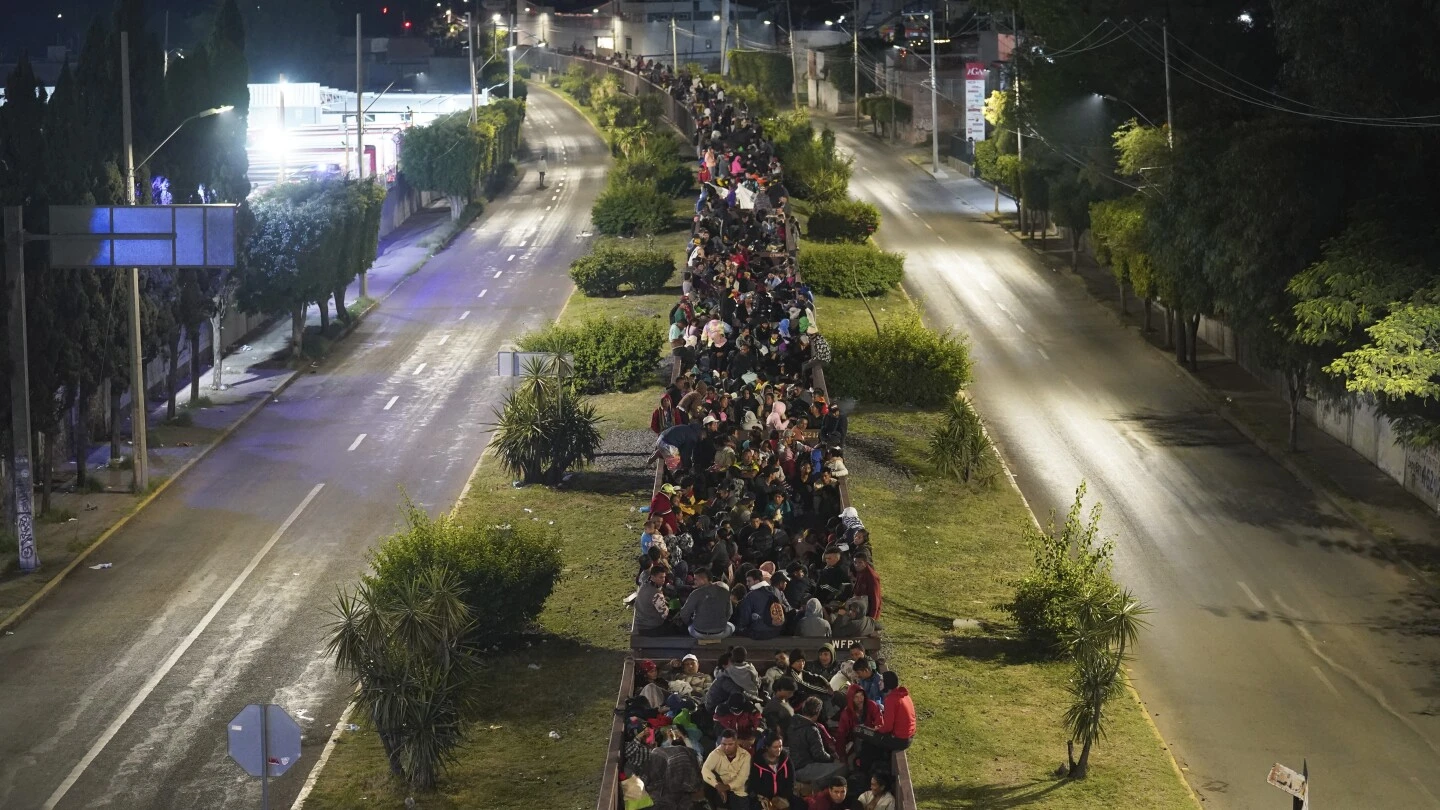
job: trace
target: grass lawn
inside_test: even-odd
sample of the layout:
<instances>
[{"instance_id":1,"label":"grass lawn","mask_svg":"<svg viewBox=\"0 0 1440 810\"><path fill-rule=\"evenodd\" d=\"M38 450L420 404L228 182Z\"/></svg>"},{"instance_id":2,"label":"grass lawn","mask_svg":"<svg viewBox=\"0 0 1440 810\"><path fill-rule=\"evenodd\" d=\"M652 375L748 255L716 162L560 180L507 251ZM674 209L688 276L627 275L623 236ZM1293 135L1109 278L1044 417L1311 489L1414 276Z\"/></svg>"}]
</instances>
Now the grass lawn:
<instances>
[{"instance_id":1,"label":"grass lawn","mask_svg":"<svg viewBox=\"0 0 1440 810\"><path fill-rule=\"evenodd\" d=\"M510 479L488 455L456 512L460 521L553 521L564 547L565 575L539 619L545 634L534 639L530 647L490 660L490 686L472 730L472 737L434 795L417 797L417 808L591 808L597 796L621 665L627 647L630 612L620 601L630 592L631 556L639 535L639 515L629 511L648 502L648 485L635 489L607 474L578 475L572 491L556 492L541 487L513 488ZM363 806L398 807L410 792L391 783L378 738L368 730L343 734L307 803L307 810L348 810ZM620 402L602 402L604 411L619 411ZM558 742L547 737L552 729L562 735Z\"/></svg>"},{"instance_id":2,"label":"grass lawn","mask_svg":"<svg viewBox=\"0 0 1440 810\"><path fill-rule=\"evenodd\" d=\"M862 406L850 417L852 501L876 536L877 567L885 584L884 622L888 660L912 692L919 719L919 733L909 755L912 779L921 808L1191 808L1196 807L1139 707L1128 695L1111 705L1109 736L1092 751L1090 778L1080 782L1056 780L1052 773L1065 758L1064 735L1060 727L1069 668L1067 664L1037 660L1008 634L999 604L1012 596L1011 584L1030 562L1020 537L1030 518L1016 490L1002 479L991 488L976 490L924 474L924 438L939 417L930 411ZM955 630L954 619L979 620L985 629Z\"/></svg>"}]
</instances>

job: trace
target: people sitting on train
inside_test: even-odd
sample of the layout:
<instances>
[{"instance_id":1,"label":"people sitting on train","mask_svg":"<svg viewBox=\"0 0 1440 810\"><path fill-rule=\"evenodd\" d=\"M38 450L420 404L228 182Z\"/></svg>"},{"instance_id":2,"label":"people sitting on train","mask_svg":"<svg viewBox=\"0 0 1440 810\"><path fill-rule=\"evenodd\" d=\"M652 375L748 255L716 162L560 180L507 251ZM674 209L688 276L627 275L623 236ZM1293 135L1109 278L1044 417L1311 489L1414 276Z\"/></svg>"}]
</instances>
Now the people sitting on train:
<instances>
[{"instance_id":1,"label":"people sitting on train","mask_svg":"<svg viewBox=\"0 0 1440 810\"><path fill-rule=\"evenodd\" d=\"M912 742L917 729L915 709L906 687L900 685L897 672L889 671L882 675L886 692L881 721L877 724L862 726L855 733L860 745L858 758L862 768L869 768L888 761L891 754L908 749Z\"/></svg>"},{"instance_id":2,"label":"people sitting on train","mask_svg":"<svg viewBox=\"0 0 1440 810\"><path fill-rule=\"evenodd\" d=\"M844 760L837 754L834 739L830 732L820 721L822 706L821 699L811 697L805 700L789 723L786 733L786 744L790 748L795 771L795 780L815 785L824 783L832 776L843 775L845 768Z\"/></svg>"},{"instance_id":3,"label":"people sitting on train","mask_svg":"<svg viewBox=\"0 0 1440 810\"><path fill-rule=\"evenodd\" d=\"M698 639L721 639L735 634L736 626L729 621L732 611L730 592L723 580L715 578L711 568L703 564L695 569L693 575L694 587L678 614L678 621L686 627L691 636Z\"/></svg>"},{"instance_id":4,"label":"people sitting on train","mask_svg":"<svg viewBox=\"0 0 1440 810\"><path fill-rule=\"evenodd\" d=\"M868 599L864 596L856 596L846 601L841 612L837 614L832 624L834 636L842 638L860 638L877 636L879 632L879 625L867 615Z\"/></svg>"}]
</instances>

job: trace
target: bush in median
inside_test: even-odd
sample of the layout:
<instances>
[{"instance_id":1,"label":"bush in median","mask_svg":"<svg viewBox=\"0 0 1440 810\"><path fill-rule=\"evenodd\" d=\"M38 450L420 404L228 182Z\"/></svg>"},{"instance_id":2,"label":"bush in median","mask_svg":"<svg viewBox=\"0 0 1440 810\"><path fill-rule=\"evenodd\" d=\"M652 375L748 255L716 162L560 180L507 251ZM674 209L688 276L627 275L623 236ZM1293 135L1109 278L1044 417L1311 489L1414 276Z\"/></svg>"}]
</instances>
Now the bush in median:
<instances>
[{"instance_id":1,"label":"bush in median","mask_svg":"<svg viewBox=\"0 0 1440 810\"><path fill-rule=\"evenodd\" d=\"M798 265L801 277L816 293L848 298L881 295L898 286L903 276L904 254L887 252L868 244L831 244L802 242L799 252Z\"/></svg>"},{"instance_id":2,"label":"bush in median","mask_svg":"<svg viewBox=\"0 0 1440 810\"><path fill-rule=\"evenodd\" d=\"M808 238L824 242L864 243L878 228L880 221L880 213L877 207L869 203L856 200L840 200L820 204L814 207L808 221Z\"/></svg>"},{"instance_id":3,"label":"bush in median","mask_svg":"<svg viewBox=\"0 0 1440 810\"><path fill-rule=\"evenodd\" d=\"M594 297L607 297L617 295L622 285L629 284L632 291L639 294L657 293L675 273L674 259L665 252L649 247L632 247L603 242L590 253L572 262L569 272L572 279L584 294Z\"/></svg>"},{"instance_id":4,"label":"bush in median","mask_svg":"<svg viewBox=\"0 0 1440 810\"><path fill-rule=\"evenodd\" d=\"M826 368L827 385L832 389L866 402L933 407L948 403L971 381L971 365L965 340L949 332L939 333L927 328L916 317L889 322L878 335L869 331L848 332L826 336L832 348L832 361Z\"/></svg>"},{"instance_id":5,"label":"bush in median","mask_svg":"<svg viewBox=\"0 0 1440 810\"><path fill-rule=\"evenodd\" d=\"M664 327L659 319L609 319L594 317L577 326L553 325L521 337L517 343L523 351L566 353L574 356L574 376L581 389L588 393L633 390L656 374L660 348L664 338Z\"/></svg>"},{"instance_id":6,"label":"bush in median","mask_svg":"<svg viewBox=\"0 0 1440 810\"><path fill-rule=\"evenodd\" d=\"M593 206L591 219L599 233L611 236L628 236L653 234L667 229L676 218L674 200L652 184L613 174L610 181Z\"/></svg>"}]
</instances>

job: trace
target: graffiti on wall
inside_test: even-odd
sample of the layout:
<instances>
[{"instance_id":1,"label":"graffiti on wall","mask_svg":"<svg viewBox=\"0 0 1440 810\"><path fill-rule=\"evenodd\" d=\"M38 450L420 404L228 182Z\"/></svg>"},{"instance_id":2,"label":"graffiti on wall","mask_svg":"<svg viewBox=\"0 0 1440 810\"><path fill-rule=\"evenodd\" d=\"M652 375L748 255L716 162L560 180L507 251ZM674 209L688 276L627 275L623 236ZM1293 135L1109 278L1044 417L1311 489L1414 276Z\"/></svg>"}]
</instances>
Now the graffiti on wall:
<instances>
[{"instance_id":1,"label":"graffiti on wall","mask_svg":"<svg viewBox=\"0 0 1440 810\"><path fill-rule=\"evenodd\" d=\"M1432 447L1407 449L1404 486L1440 512L1440 452Z\"/></svg>"}]
</instances>

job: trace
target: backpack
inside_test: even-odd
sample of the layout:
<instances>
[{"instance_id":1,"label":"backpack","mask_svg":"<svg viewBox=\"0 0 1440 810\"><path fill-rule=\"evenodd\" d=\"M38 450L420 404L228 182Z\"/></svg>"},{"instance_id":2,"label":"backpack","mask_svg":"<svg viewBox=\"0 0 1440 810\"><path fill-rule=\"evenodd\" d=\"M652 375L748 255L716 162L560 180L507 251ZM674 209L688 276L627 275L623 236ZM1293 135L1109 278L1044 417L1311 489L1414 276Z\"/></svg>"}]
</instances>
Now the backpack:
<instances>
[{"instance_id":1,"label":"backpack","mask_svg":"<svg viewBox=\"0 0 1440 810\"><path fill-rule=\"evenodd\" d=\"M783 603L779 598L775 597L772 590L772 600L769 604L768 611L770 624L774 627L784 627L786 623L787 618Z\"/></svg>"}]
</instances>

